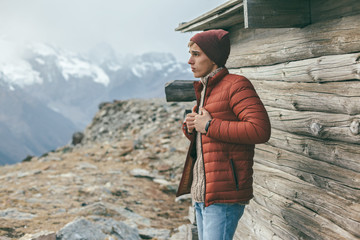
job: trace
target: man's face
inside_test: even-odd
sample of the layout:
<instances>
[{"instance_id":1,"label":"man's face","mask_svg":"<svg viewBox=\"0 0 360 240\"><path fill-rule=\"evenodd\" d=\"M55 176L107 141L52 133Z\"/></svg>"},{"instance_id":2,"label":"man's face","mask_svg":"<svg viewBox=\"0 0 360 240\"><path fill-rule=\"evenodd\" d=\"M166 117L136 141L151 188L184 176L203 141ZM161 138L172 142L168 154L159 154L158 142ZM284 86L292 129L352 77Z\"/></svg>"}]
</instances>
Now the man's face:
<instances>
[{"instance_id":1,"label":"man's face","mask_svg":"<svg viewBox=\"0 0 360 240\"><path fill-rule=\"evenodd\" d=\"M216 64L210 59L207 56L200 48L196 43L195 43L190 46L190 47L189 51L191 56L190 57L187 63L191 65L191 69L193 73L195 78L205 77L207 75L218 68Z\"/></svg>"}]
</instances>

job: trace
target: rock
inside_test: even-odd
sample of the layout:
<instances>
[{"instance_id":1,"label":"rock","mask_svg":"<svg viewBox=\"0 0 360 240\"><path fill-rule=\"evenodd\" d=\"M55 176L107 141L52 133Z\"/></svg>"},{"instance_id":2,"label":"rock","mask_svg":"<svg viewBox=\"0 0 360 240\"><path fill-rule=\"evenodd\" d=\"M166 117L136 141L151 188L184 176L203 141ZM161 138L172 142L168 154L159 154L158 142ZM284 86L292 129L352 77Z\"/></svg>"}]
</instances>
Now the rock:
<instances>
[{"instance_id":1,"label":"rock","mask_svg":"<svg viewBox=\"0 0 360 240\"><path fill-rule=\"evenodd\" d=\"M51 156L45 156L47 157L42 157L38 159L39 162L43 162L54 161L62 161L62 158L61 157Z\"/></svg>"},{"instance_id":2,"label":"rock","mask_svg":"<svg viewBox=\"0 0 360 240\"><path fill-rule=\"evenodd\" d=\"M116 239L121 240L138 240L140 239L139 234L137 229L129 226L123 222L116 221L112 219L100 218L96 217L92 219L96 224L101 225L101 229L105 234L110 235Z\"/></svg>"},{"instance_id":3,"label":"rock","mask_svg":"<svg viewBox=\"0 0 360 240\"><path fill-rule=\"evenodd\" d=\"M142 178L154 179L154 177L148 170L144 169L136 168L137 169L132 169L130 172L131 175L135 177Z\"/></svg>"},{"instance_id":4,"label":"rock","mask_svg":"<svg viewBox=\"0 0 360 240\"><path fill-rule=\"evenodd\" d=\"M140 238L137 229L132 228L126 225L125 223L116 221L112 219L108 219L104 218L94 217L91 221L84 218L77 219L74 221L68 224L63 228L56 234L56 240L103 240L107 239L130 240L140 240Z\"/></svg>"},{"instance_id":5,"label":"rock","mask_svg":"<svg viewBox=\"0 0 360 240\"><path fill-rule=\"evenodd\" d=\"M62 228L56 235L56 239L59 240L101 240L106 238L107 237L102 231L100 226L96 225L90 221L83 218L79 218L81 219L77 219L74 221L69 223Z\"/></svg>"},{"instance_id":6,"label":"rock","mask_svg":"<svg viewBox=\"0 0 360 240\"><path fill-rule=\"evenodd\" d=\"M170 238L170 230L166 229L147 228L146 228L144 229L140 229L139 231L139 235L144 239L153 239L162 240L166 240Z\"/></svg>"},{"instance_id":7,"label":"rock","mask_svg":"<svg viewBox=\"0 0 360 240\"><path fill-rule=\"evenodd\" d=\"M94 170L98 169L97 166L94 165L87 162L82 162L78 164L77 165L77 169L94 169Z\"/></svg>"},{"instance_id":8,"label":"rock","mask_svg":"<svg viewBox=\"0 0 360 240\"><path fill-rule=\"evenodd\" d=\"M27 162L31 161L34 156L28 155L27 157L22 160L22 162Z\"/></svg>"},{"instance_id":9,"label":"rock","mask_svg":"<svg viewBox=\"0 0 360 240\"><path fill-rule=\"evenodd\" d=\"M93 204L92 204L79 209L72 210L71 212L74 214L80 214L83 216L95 215L100 216L104 216L111 217L120 216L126 219L125 222L126 223L131 226L134 227L138 225L145 226L149 226L151 225L150 220L123 207L116 206L108 203L98 202Z\"/></svg>"},{"instance_id":10,"label":"rock","mask_svg":"<svg viewBox=\"0 0 360 240\"><path fill-rule=\"evenodd\" d=\"M81 132L75 132L72 136L72 145L76 145L81 143L84 137L84 134Z\"/></svg>"},{"instance_id":11,"label":"rock","mask_svg":"<svg viewBox=\"0 0 360 240\"><path fill-rule=\"evenodd\" d=\"M0 213L0 218L10 219L23 220L28 220L32 219L37 216L36 215L28 213L20 212L17 209L13 208L8 208L10 209L1 210Z\"/></svg>"},{"instance_id":12,"label":"rock","mask_svg":"<svg viewBox=\"0 0 360 240\"><path fill-rule=\"evenodd\" d=\"M173 234L169 240L198 240L198 238L197 227L191 224L186 224L188 225L183 225L178 228L176 233L174 235Z\"/></svg>"},{"instance_id":13,"label":"rock","mask_svg":"<svg viewBox=\"0 0 360 240\"><path fill-rule=\"evenodd\" d=\"M56 240L56 233L54 232L45 231L41 231L41 232L34 234L27 234L19 239L20 240Z\"/></svg>"},{"instance_id":14,"label":"rock","mask_svg":"<svg viewBox=\"0 0 360 240\"><path fill-rule=\"evenodd\" d=\"M0 240L12 240L9 238L4 236L0 236Z\"/></svg>"}]
</instances>

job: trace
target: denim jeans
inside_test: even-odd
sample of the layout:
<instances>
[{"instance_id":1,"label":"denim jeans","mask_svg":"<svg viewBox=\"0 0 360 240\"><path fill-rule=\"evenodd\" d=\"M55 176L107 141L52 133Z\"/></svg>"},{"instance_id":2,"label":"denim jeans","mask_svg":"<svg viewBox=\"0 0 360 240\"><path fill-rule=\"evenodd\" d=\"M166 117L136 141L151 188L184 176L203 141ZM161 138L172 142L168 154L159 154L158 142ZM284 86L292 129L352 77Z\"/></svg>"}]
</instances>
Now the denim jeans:
<instances>
[{"instance_id":1,"label":"denim jeans","mask_svg":"<svg viewBox=\"0 0 360 240\"><path fill-rule=\"evenodd\" d=\"M239 221L244 211L245 205L235 204L213 204L209 206L204 208L204 203L199 203L195 203L196 218L199 240L232 240Z\"/></svg>"}]
</instances>

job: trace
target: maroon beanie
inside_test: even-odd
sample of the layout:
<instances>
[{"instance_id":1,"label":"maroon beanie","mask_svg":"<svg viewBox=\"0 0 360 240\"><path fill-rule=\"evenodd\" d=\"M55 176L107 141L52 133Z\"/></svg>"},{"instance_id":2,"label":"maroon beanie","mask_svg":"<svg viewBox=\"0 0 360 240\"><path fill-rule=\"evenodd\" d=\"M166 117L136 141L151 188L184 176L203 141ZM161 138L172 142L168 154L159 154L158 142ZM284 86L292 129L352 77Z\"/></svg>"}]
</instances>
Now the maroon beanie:
<instances>
[{"instance_id":1,"label":"maroon beanie","mask_svg":"<svg viewBox=\"0 0 360 240\"><path fill-rule=\"evenodd\" d=\"M228 32L220 29L216 30L210 30L195 34L190 40L198 45L202 50L211 60L215 62L218 67L223 67L227 60L230 53L230 42Z\"/></svg>"}]
</instances>

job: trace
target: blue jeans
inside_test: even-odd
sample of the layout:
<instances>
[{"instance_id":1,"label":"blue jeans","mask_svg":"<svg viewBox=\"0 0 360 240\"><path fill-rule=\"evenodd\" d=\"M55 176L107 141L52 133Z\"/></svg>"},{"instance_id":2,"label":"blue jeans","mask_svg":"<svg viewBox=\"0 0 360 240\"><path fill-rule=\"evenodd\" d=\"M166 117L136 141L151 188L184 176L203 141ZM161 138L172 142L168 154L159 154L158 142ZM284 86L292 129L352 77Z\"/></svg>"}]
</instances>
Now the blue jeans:
<instances>
[{"instance_id":1,"label":"blue jeans","mask_svg":"<svg viewBox=\"0 0 360 240\"><path fill-rule=\"evenodd\" d=\"M245 205L235 204L213 204L209 206L204 208L204 203L197 203L196 201L195 206L196 214L196 218L199 240L232 240L239 221L244 211Z\"/></svg>"}]
</instances>

